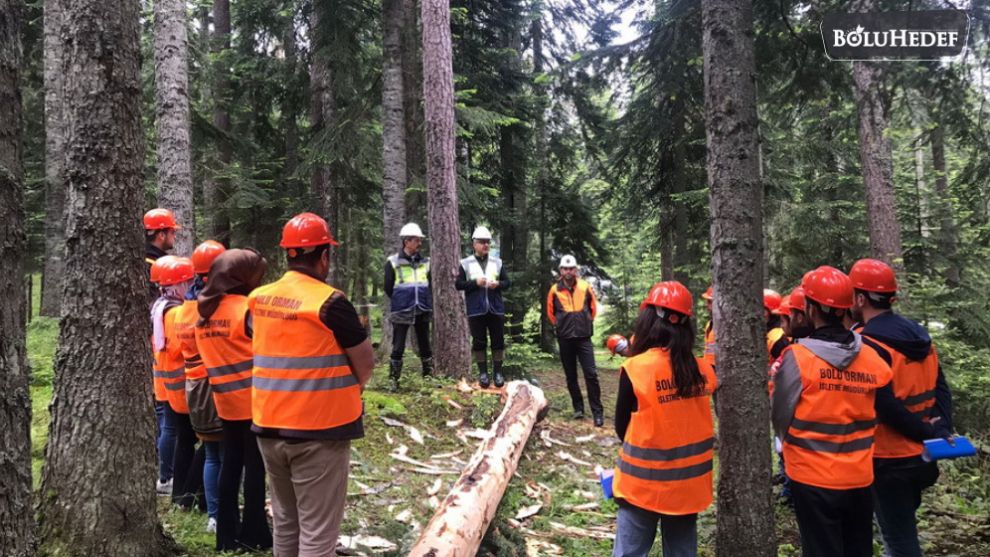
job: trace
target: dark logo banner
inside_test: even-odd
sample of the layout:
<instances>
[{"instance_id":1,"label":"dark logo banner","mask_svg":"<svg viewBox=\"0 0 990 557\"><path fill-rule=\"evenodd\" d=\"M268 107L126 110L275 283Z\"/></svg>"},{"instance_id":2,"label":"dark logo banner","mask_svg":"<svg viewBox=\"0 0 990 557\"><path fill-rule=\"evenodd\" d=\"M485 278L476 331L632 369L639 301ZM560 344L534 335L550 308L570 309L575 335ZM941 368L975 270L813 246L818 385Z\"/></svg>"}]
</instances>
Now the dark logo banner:
<instances>
[{"instance_id":1,"label":"dark logo banner","mask_svg":"<svg viewBox=\"0 0 990 557\"><path fill-rule=\"evenodd\" d=\"M936 60L941 58L958 56L967 43L969 27L969 17L965 12L954 10L931 11L829 14L823 20L820 28L827 57L833 60Z\"/></svg>"}]
</instances>

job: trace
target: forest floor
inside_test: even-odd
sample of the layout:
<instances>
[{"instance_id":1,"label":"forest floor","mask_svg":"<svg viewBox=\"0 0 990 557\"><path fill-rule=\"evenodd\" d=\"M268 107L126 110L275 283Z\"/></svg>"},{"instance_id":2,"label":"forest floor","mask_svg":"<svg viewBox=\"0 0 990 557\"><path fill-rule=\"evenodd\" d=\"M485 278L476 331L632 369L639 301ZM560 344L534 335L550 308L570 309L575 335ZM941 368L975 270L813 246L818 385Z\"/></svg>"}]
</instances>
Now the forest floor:
<instances>
[{"instance_id":1,"label":"forest floor","mask_svg":"<svg viewBox=\"0 0 990 557\"><path fill-rule=\"evenodd\" d=\"M409 354L400 393L386 393L387 369L379 367L364 397L366 437L354 443L342 541L357 555L404 556L478 445L478 438L502 410L498 391L471 389L453 380L420 378L418 359ZM557 360L520 349L509 349L512 362L509 379L532 378L544 389L551 406L548 416L535 427L479 554L503 556L528 555L610 556L616 509L614 502L603 500L593 466L609 467L615 463L619 444L611 424L619 360L599 351L598 362L606 415L606 427L596 429L589 418L573 421L563 374ZM919 526L927 556L985 557L990 554L990 462L969 461L944 464L938 485L926 492ZM48 407L52 392L52 359L57 338L57 321L36 317L29 327L29 354L34 371L32 394L34 410L32 433L35 482L39 481L49 418ZM163 497L158 500L164 526L190 557L214 555L212 535L205 532L205 515L176 511ZM779 556L800 554L794 513L779 503L776 507ZM699 517L700 555L714 555L715 505ZM403 461L405 457L425 464L419 467ZM875 555L881 555L880 546L875 543ZM651 555L661 555L658 544Z\"/></svg>"}]
</instances>

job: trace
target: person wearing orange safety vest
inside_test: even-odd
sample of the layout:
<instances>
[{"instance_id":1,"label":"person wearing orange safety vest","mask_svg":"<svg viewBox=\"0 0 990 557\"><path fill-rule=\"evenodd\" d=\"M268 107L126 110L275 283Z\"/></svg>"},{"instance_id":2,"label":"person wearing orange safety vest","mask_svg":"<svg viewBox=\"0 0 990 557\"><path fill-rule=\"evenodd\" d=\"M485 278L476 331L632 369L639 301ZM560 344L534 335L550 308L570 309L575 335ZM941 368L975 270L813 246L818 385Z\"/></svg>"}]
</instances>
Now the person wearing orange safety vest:
<instances>
[{"instance_id":1,"label":"person wearing orange safety vest","mask_svg":"<svg viewBox=\"0 0 990 557\"><path fill-rule=\"evenodd\" d=\"M779 358L783 350L789 343L789 341L781 325L781 316L775 312L782 303L782 298L780 294L773 290L769 289L763 289L763 297L764 317L766 325L766 341L768 357L768 364L771 364Z\"/></svg>"},{"instance_id":2,"label":"person wearing orange safety vest","mask_svg":"<svg viewBox=\"0 0 990 557\"><path fill-rule=\"evenodd\" d=\"M350 441L364 436L362 390L371 377L374 364L373 349L355 309L342 292L324 282L330 271L329 249L336 244L324 219L312 213L303 213L290 219L283 228L280 246L286 250L289 270L276 282L257 288L247 297L253 355L252 402L252 429L259 437L258 441L268 476L272 502L275 555L333 555L343 516L350 460Z\"/></svg>"},{"instance_id":3,"label":"person wearing orange safety vest","mask_svg":"<svg viewBox=\"0 0 990 557\"><path fill-rule=\"evenodd\" d=\"M605 422L593 346L591 340L593 333L593 323L597 313L597 302L593 288L584 280L577 276L577 264L574 256L566 255L561 258L559 266L560 278L549 289L546 304L546 310L549 321L555 328L561 359L574 412L573 419L584 419L584 403L577 375L577 367L580 362L584 376L595 427L601 427Z\"/></svg>"},{"instance_id":4,"label":"person wearing orange safety vest","mask_svg":"<svg viewBox=\"0 0 990 557\"><path fill-rule=\"evenodd\" d=\"M181 368L172 368L166 369L161 367L163 363L159 354L153 350L152 355L153 362L152 369L154 401L154 406L156 418L156 446L159 463L159 475L156 485L156 493L160 496L170 496L173 489L173 465L175 446L175 431L168 416L169 403L165 386L166 381L173 379L183 373ZM149 273L151 281L157 291L161 292L160 280L163 268L176 257L168 255L153 260Z\"/></svg>"},{"instance_id":5,"label":"person wearing orange safety vest","mask_svg":"<svg viewBox=\"0 0 990 557\"><path fill-rule=\"evenodd\" d=\"M145 231L145 262L150 269L156 260L168 254L174 247L176 232L180 227L170 209L156 208L146 212L143 218L143 224ZM150 280L149 288L150 304L158 298L158 285Z\"/></svg>"},{"instance_id":6,"label":"person wearing orange safety vest","mask_svg":"<svg viewBox=\"0 0 990 557\"><path fill-rule=\"evenodd\" d=\"M786 472L791 481L791 492L801 538L802 554L807 557L872 557L872 525L873 501L869 488L873 482L873 458L876 417L874 402L876 391L889 383L892 376L890 368L872 348L865 347L860 335L843 327L842 316L853 306L853 288L850 278L836 268L822 266L805 275L801 284L805 297L805 312L814 326L814 331L785 349L780 367L774 376L771 415L775 433L781 438Z\"/></svg>"},{"instance_id":7,"label":"person wearing orange safety vest","mask_svg":"<svg viewBox=\"0 0 990 557\"><path fill-rule=\"evenodd\" d=\"M876 408L879 424L877 428L874 461L875 481L873 487L875 511L887 554L893 557L918 557L922 555L917 532L916 512L920 505L923 490L936 482L939 472L936 462L926 462L921 458L924 439L951 437L952 428L952 397L940 365L938 356L928 333L922 326L894 312L892 308L897 292L895 273L889 265L874 259L861 259L853 265L849 273L856 291L852 311L856 320L863 324L860 330L866 343L873 347L893 370L892 384L877 391Z\"/></svg>"},{"instance_id":8,"label":"person wearing orange safety vest","mask_svg":"<svg viewBox=\"0 0 990 557\"><path fill-rule=\"evenodd\" d=\"M193 264L189 259L169 256L158 260L161 295L152 306L151 315L153 332L152 345L155 357L156 377L161 379L168 404L165 415L175 433L174 453L172 462L173 472L171 497L173 502L186 509L191 509L202 482L202 461L194 462L195 447L197 439L190 420L188 403L185 392L185 358L180 337L180 314L185 295L192 286L195 275Z\"/></svg>"},{"instance_id":9,"label":"person wearing orange safety vest","mask_svg":"<svg viewBox=\"0 0 990 557\"><path fill-rule=\"evenodd\" d=\"M716 351L715 333L712 319L713 315L712 305L713 299L713 287L709 286L701 296L705 301L706 309L710 318L705 325L704 334L704 359L714 368L716 364L715 349Z\"/></svg>"},{"instance_id":10,"label":"person wearing orange safety vest","mask_svg":"<svg viewBox=\"0 0 990 557\"><path fill-rule=\"evenodd\" d=\"M199 295L197 306L199 319L196 325L196 340L210 384L217 413L222 423L221 447L223 456L219 476L216 543L217 551L264 550L272 548L272 536L265 509L265 469L255 434L251 432L251 392L253 361L252 342L247 330L248 294L260 285L267 267L265 259L251 249L232 249L222 253L213 261L208 282ZM243 476L243 512L238 508Z\"/></svg>"},{"instance_id":11,"label":"person wearing orange safety vest","mask_svg":"<svg viewBox=\"0 0 990 557\"><path fill-rule=\"evenodd\" d=\"M712 477L714 432L710 398L717 385L716 374L707 361L692 354L695 332L691 318L693 302L690 292L678 281L658 283L651 289L637 318L631 356L621 366L614 427L622 445L613 479L613 493L619 506L613 557L645 557L650 553L659 522L664 556L697 555L696 515L712 503Z\"/></svg>"},{"instance_id":12,"label":"person wearing orange safety vest","mask_svg":"<svg viewBox=\"0 0 990 557\"><path fill-rule=\"evenodd\" d=\"M195 325L199 318L196 297L207 279L213 260L226 250L223 245L213 240L207 240L195 248L191 260L196 277L192 286L186 294L182 306L176 310L175 323L185 362L185 394L191 426L196 436L201 442L194 456L193 469L197 475L194 481L192 476L187 484L187 492L196 494L202 488L208 517L206 528L207 532L215 533L218 501L218 478L221 460L220 453L221 424L215 408L206 370L196 340Z\"/></svg>"}]
</instances>

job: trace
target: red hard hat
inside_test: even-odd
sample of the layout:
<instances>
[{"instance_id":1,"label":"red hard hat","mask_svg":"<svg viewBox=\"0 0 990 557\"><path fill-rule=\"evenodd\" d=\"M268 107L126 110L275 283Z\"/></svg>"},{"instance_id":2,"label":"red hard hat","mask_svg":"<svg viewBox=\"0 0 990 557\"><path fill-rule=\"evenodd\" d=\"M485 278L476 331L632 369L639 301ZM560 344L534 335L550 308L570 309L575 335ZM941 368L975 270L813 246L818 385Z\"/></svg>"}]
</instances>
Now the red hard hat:
<instances>
[{"instance_id":1,"label":"red hard hat","mask_svg":"<svg viewBox=\"0 0 990 557\"><path fill-rule=\"evenodd\" d=\"M709 300L713 300L713 287L709 286L706 290L701 296L702 299Z\"/></svg>"},{"instance_id":2,"label":"red hard hat","mask_svg":"<svg viewBox=\"0 0 990 557\"><path fill-rule=\"evenodd\" d=\"M790 294L787 301L788 310L795 310L803 312L805 307L805 294L804 289L800 286L793 288Z\"/></svg>"},{"instance_id":3,"label":"red hard hat","mask_svg":"<svg viewBox=\"0 0 990 557\"><path fill-rule=\"evenodd\" d=\"M879 260L866 258L858 261L850 268L849 277L853 284L854 288L865 291L883 293L894 293L898 290L894 270L887 264Z\"/></svg>"},{"instance_id":4,"label":"red hard hat","mask_svg":"<svg viewBox=\"0 0 990 557\"><path fill-rule=\"evenodd\" d=\"M181 228L176 221L173 214L170 210L162 208L156 208L146 212L143 218L144 228L147 230L156 230L179 229Z\"/></svg>"},{"instance_id":5,"label":"red hard hat","mask_svg":"<svg viewBox=\"0 0 990 557\"><path fill-rule=\"evenodd\" d=\"M843 309L847 309L853 306L853 285L851 279L843 272L833 267L827 266L822 266L804 275L801 286L803 288L805 297L828 307Z\"/></svg>"},{"instance_id":6,"label":"red hard hat","mask_svg":"<svg viewBox=\"0 0 990 557\"><path fill-rule=\"evenodd\" d=\"M692 315L693 305L693 298L689 290L682 283L675 281L667 281L655 284L651 289L643 302L643 306L650 305L667 309L689 316Z\"/></svg>"},{"instance_id":7,"label":"red hard hat","mask_svg":"<svg viewBox=\"0 0 990 557\"><path fill-rule=\"evenodd\" d=\"M621 335L613 334L608 337L606 341L606 346L611 354L616 354L617 350L622 343L626 343L628 345L627 339Z\"/></svg>"},{"instance_id":8,"label":"red hard hat","mask_svg":"<svg viewBox=\"0 0 990 557\"><path fill-rule=\"evenodd\" d=\"M177 259L177 257L172 255L165 255L155 260L150 269L150 281L157 284L160 282L163 268L172 260Z\"/></svg>"},{"instance_id":9,"label":"red hard hat","mask_svg":"<svg viewBox=\"0 0 990 557\"><path fill-rule=\"evenodd\" d=\"M195 274L194 268L190 259L182 257L176 257L167 260L161 268L159 277L161 286L169 286L181 283L194 278Z\"/></svg>"},{"instance_id":10,"label":"red hard hat","mask_svg":"<svg viewBox=\"0 0 990 557\"><path fill-rule=\"evenodd\" d=\"M227 249L222 244L213 240L207 240L196 247L192 255L192 261L195 273L200 274L208 274L213 261Z\"/></svg>"},{"instance_id":11,"label":"red hard hat","mask_svg":"<svg viewBox=\"0 0 990 557\"><path fill-rule=\"evenodd\" d=\"M775 291L770 289L763 289L763 304L766 309L772 312L778 308L781 305L782 299L781 295Z\"/></svg>"},{"instance_id":12,"label":"red hard hat","mask_svg":"<svg viewBox=\"0 0 990 557\"><path fill-rule=\"evenodd\" d=\"M327 222L322 217L308 212L297 215L287 222L284 227L280 244L281 248L308 248L327 244L338 245L331 236Z\"/></svg>"}]
</instances>

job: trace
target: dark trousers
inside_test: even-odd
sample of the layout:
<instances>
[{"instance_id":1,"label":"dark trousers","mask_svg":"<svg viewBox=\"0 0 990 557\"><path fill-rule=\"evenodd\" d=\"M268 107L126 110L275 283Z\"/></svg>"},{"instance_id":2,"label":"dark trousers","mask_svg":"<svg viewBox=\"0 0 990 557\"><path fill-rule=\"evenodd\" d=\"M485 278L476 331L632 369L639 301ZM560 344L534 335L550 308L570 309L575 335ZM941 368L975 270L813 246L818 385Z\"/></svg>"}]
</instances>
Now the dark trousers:
<instances>
[{"instance_id":1,"label":"dark trousers","mask_svg":"<svg viewBox=\"0 0 990 557\"><path fill-rule=\"evenodd\" d=\"M197 438L192 427L189 414L176 413L170 406L167 411L167 415L172 424L175 431L175 450L173 460L173 481L172 502L189 509L197 502L197 495L201 495L203 490L203 469L205 461L205 454L203 446L196 448ZM199 503L202 511L206 510L205 497L199 496Z\"/></svg>"},{"instance_id":2,"label":"dark trousers","mask_svg":"<svg viewBox=\"0 0 990 557\"><path fill-rule=\"evenodd\" d=\"M584 403L577 376L577 366L579 362L583 372L588 393L588 397L592 413L597 416L603 414L603 407L601 401L600 387L598 379L593 347L590 337L571 339L557 339L562 363L572 404L575 412L584 412Z\"/></svg>"},{"instance_id":3,"label":"dark trousers","mask_svg":"<svg viewBox=\"0 0 990 557\"><path fill-rule=\"evenodd\" d=\"M505 346L504 333L504 316L493 314L495 313L487 313L483 315L468 317L469 330L472 338L472 352L476 353L480 352L485 353L487 349L489 334L491 338L491 348L494 356L497 351L500 355L504 350ZM501 362L501 357L497 359Z\"/></svg>"},{"instance_id":4,"label":"dark trousers","mask_svg":"<svg viewBox=\"0 0 990 557\"><path fill-rule=\"evenodd\" d=\"M272 547L272 535L268 525L265 509L265 472L263 460L254 435L250 430L251 420L234 421L222 420L223 434L221 445L224 457L222 461L219 482L219 506L217 519L216 546L217 551L245 549L268 549ZM242 474L244 491L244 507L242 516L238 504Z\"/></svg>"},{"instance_id":5,"label":"dark trousers","mask_svg":"<svg viewBox=\"0 0 990 557\"><path fill-rule=\"evenodd\" d=\"M391 355L391 360L396 361L401 361L404 353L407 340L407 336L410 325L414 328L419 351L419 355L421 359L427 359L432 357L430 342L430 314L420 314L415 317L415 321L413 325L407 324L393 323L393 349Z\"/></svg>"},{"instance_id":6,"label":"dark trousers","mask_svg":"<svg viewBox=\"0 0 990 557\"><path fill-rule=\"evenodd\" d=\"M935 462L925 463L919 459L906 460L890 460L878 459L874 461L875 480L872 489L872 493L877 521L880 527L886 552L889 557L922 557L922 552L918 538L916 512L921 503L923 490L936 482L940 472Z\"/></svg>"},{"instance_id":7,"label":"dark trousers","mask_svg":"<svg viewBox=\"0 0 990 557\"><path fill-rule=\"evenodd\" d=\"M827 489L804 484L791 479L791 492L800 533L802 552L803 557L872 557L873 505L870 487L842 490Z\"/></svg>"}]
</instances>

